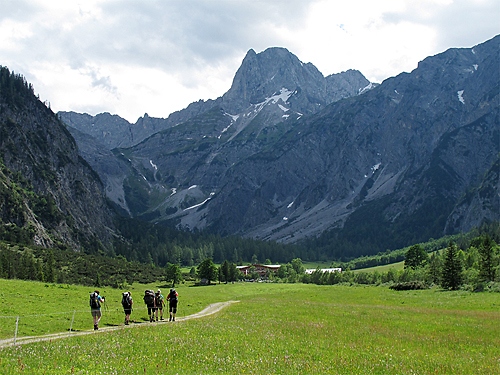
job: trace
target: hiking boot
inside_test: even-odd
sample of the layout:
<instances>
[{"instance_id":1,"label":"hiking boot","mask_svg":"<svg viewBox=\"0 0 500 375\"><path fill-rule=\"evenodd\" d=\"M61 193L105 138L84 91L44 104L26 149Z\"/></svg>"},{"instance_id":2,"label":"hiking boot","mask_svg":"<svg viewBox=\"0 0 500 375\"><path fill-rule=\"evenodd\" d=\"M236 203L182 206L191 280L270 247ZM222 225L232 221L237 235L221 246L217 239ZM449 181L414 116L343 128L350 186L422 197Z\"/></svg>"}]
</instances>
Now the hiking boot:
<instances>
[{"instance_id":1,"label":"hiking boot","mask_svg":"<svg viewBox=\"0 0 500 375\"><path fill-rule=\"evenodd\" d=\"M156 317L156 321L158 322L158 317Z\"/></svg>"},{"instance_id":2,"label":"hiking boot","mask_svg":"<svg viewBox=\"0 0 500 375\"><path fill-rule=\"evenodd\" d=\"M162 321L165 319L162 317L159 319Z\"/></svg>"},{"instance_id":3,"label":"hiking boot","mask_svg":"<svg viewBox=\"0 0 500 375\"><path fill-rule=\"evenodd\" d=\"M98 330L98 326L96 323L94 326L94 330Z\"/></svg>"},{"instance_id":4,"label":"hiking boot","mask_svg":"<svg viewBox=\"0 0 500 375\"><path fill-rule=\"evenodd\" d=\"M170 316L169 321L172 321L172 317L171 318Z\"/></svg>"}]
</instances>

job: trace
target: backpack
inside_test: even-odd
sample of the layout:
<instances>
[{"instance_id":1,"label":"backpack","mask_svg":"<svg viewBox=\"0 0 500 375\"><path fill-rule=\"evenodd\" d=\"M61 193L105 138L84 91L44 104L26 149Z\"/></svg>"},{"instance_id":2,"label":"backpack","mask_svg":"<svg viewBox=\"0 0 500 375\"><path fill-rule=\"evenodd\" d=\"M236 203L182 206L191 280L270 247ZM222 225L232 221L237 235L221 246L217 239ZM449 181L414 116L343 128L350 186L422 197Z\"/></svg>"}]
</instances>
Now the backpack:
<instances>
[{"instance_id":1,"label":"backpack","mask_svg":"<svg viewBox=\"0 0 500 375\"><path fill-rule=\"evenodd\" d=\"M145 304L150 305L154 305L155 297L154 292L151 290L146 290L145 293L143 300L144 299Z\"/></svg>"},{"instance_id":2,"label":"backpack","mask_svg":"<svg viewBox=\"0 0 500 375\"><path fill-rule=\"evenodd\" d=\"M123 308L128 309L130 309L131 305L130 296L126 291L124 294L123 292L122 303L121 301Z\"/></svg>"},{"instance_id":3,"label":"backpack","mask_svg":"<svg viewBox=\"0 0 500 375\"><path fill-rule=\"evenodd\" d=\"M174 292L170 292L169 295L169 300L175 302L177 301L177 294L174 290Z\"/></svg>"},{"instance_id":4,"label":"backpack","mask_svg":"<svg viewBox=\"0 0 500 375\"><path fill-rule=\"evenodd\" d=\"M155 299L156 305L157 307L161 307L163 306L163 302L164 298L162 294L158 294L160 295L155 295Z\"/></svg>"},{"instance_id":5,"label":"backpack","mask_svg":"<svg viewBox=\"0 0 500 375\"><path fill-rule=\"evenodd\" d=\"M96 309L100 308L100 303L98 298L98 294L94 292L90 294L90 303L89 301L90 306L92 309Z\"/></svg>"}]
</instances>

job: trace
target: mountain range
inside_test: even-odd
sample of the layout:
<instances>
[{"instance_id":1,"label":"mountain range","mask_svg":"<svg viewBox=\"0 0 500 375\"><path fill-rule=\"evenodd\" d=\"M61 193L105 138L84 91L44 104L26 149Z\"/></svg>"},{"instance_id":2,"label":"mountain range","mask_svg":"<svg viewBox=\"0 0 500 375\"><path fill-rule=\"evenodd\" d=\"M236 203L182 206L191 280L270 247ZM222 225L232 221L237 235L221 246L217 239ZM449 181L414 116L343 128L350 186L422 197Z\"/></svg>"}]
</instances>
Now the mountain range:
<instances>
[{"instance_id":1,"label":"mountain range","mask_svg":"<svg viewBox=\"0 0 500 375\"><path fill-rule=\"evenodd\" d=\"M79 200L80 211L71 215L81 215L87 235L104 243L115 234L108 206L103 202L106 197L121 215L157 223L164 223L182 230L211 232L224 236L232 235L289 243L307 243L314 247L330 249L323 253L330 257L375 253L450 234L464 232L485 223L500 221L500 183L499 58L500 36L470 48L454 48L425 59L411 73L402 73L379 84L370 83L359 71L351 70L325 77L310 63L304 63L285 48L270 48L260 53L251 50L246 54L229 90L219 98L196 102L164 119L144 115L134 124L108 112L94 116L72 112L59 112L49 123L67 138L70 158L92 182L83 182L85 188L95 187L95 192L78 198L66 188L68 200ZM3 152L3 161L10 169L23 171L23 157ZM57 171L61 162L52 157L50 169ZM1 128L9 129L11 115L6 115ZM66 155L64 150L51 150L49 154ZM11 143L21 150L19 139ZM61 200L54 192L54 199L59 205ZM98 210L100 220L92 223ZM51 189L41 185L40 193Z\"/></svg>"}]
</instances>

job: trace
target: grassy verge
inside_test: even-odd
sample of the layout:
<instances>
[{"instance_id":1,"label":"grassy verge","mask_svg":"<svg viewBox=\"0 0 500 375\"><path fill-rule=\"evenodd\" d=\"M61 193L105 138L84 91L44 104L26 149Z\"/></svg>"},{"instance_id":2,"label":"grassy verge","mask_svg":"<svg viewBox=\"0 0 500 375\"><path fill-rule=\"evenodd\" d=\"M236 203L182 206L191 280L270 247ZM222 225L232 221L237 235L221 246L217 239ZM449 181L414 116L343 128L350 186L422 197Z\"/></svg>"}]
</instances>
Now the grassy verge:
<instances>
[{"instance_id":1,"label":"grassy verge","mask_svg":"<svg viewBox=\"0 0 500 375\"><path fill-rule=\"evenodd\" d=\"M199 311L210 303L231 300L241 301L214 315L200 319L122 329L83 336L6 348L0 351L0 373L61 374L75 373L138 374L343 374L486 374L500 373L500 297L495 293L444 292L437 290L395 292L383 287L322 286L298 284L237 283L204 287L179 286L180 301L179 313L184 316ZM80 296L82 308L88 303L88 288L70 286L60 291ZM46 288L42 283L16 282L23 284L25 294L35 294ZM104 313L103 324L122 324L123 314ZM55 296L46 309L63 310ZM138 285L131 290L136 300L146 287ZM91 329L91 317L87 310L83 325ZM120 291L104 290L105 296L119 295ZM51 324L33 330L51 331ZM133 311L136 319L145 312ZM26 312L33 313L27 303Z\"/></svg>"}]
</instances>

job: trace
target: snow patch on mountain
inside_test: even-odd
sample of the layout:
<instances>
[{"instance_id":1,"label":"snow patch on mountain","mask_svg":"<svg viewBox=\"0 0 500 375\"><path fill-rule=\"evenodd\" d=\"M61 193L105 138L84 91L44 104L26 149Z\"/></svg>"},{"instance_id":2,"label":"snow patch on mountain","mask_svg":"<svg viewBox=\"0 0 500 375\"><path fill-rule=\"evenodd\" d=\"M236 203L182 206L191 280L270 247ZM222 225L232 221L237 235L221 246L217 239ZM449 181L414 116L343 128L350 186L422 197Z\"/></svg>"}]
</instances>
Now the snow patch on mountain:
<instances>
[{"instance_id":1,"label":"snow patch on mountain","mask_svg":"<svg viewBox=\"0 0 500 375\"><path fill-rule=\"evenodd\" d=\"M254 111L259 112L261 111L263 107L270 103L275 104L279 102L280 100L284 103L286 104L288 100L294 93L294 92L289 90L285 88L281 88L279 93L267 98L262 102L255 104L254 105Z\"/></svg>"},{"instance_id":2,"label":"snow patch on mountain","mask_svg":"<svg viewBox=\"0 0 500 375\"><path fill-rule=\"evenodd\" d=\"M289 110L289 109L285 107L280 104L278 104L278 107L284 112L290 111Z\"/></svg>"},{"instance_id":3,"label":"snow patch on mountain","mask_svg":"<svg viewBox=\"0 0 500 375\"><path fill-rule=\"evenodd\" d=\"M371 81L368 85L361 89L360 89L358 94L360 95L374 88L373 82L372 84Z\"/></svg>"},{"instance_id":4,"label":"snow patch on mountain","mask_svg":"<svg viewBox=\"0 0 500 375\"><path fill-rule=\"evenodd\" d=\"M458 100L463 104L465 104L465 102L463 96L464 90L461 90L457 91Z\"/></svg>"},{"instance_id":5,"label":"snow patch on mountain","mask_svg":"<svg viewBox=\"0 0 500 375\"><path fill-rule=\"evenodd\" d=\"M237 121L240 116L239 114L235 115L233 115L229 113L225 112L224 115L231 117L232 121L233 122Z\"/></svg>"},{"instance_id":6,"label":"snow patch on mountain","mask_svg":"<svg viewBox=\"0 0 500 375\"><path fill-rule=\"evenodd\" d=\"M184 209L184 211L192 210L193 209L199 207L203 205L207 202L212 199L212 198L215 194L215 192L211 192L209 197L204 200L204 201L200 203L189 207Z\"/></svg>"},{"instance_id":7,"label":"snow patch on mountain","mask_svg":"<svg viewBox=\"0 0 500 375\"><path fill-rule=\"evenodd\" d=\"M223 129L217 138L220 139L223 133L226 133L233 124L233 121L232 123L228 125L228 126Z\"/></svg>"}]
</instances>

